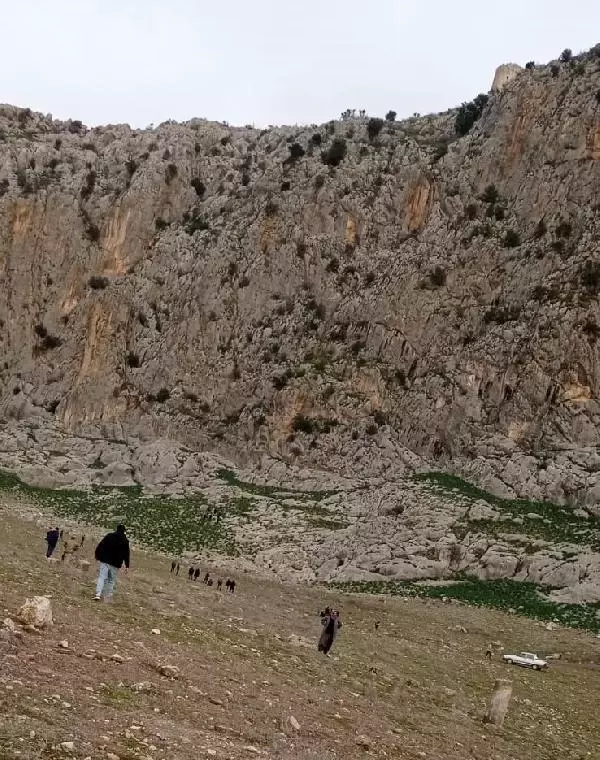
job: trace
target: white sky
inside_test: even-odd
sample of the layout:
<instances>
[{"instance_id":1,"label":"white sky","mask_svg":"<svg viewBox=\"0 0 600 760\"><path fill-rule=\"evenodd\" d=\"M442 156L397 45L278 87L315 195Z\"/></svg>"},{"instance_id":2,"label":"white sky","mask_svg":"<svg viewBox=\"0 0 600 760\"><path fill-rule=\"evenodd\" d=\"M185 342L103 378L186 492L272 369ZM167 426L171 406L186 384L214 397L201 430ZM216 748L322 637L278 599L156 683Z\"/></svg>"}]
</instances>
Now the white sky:
<instances>
[{"instance_id":1,"label":"white sky","mask_svg":"<svg viewBox=\"0 0 600 760\"><path fill-rule=\"evenodd\" d=\"M546 61L557 57L566 46L578 52L600 41L600 0L320 0L227 0L4 0L1 4L2 39L0 45L0 102L30 107L58 118L78 118L88 125L123 122L140 127L170 119L185 120L196 116L238 124L316 123L335 118L347 107L364 108L372 115L383 115L392 108L401 116L444 110L489 89L496 65L506 62Z\"/></svg>"}]
</instances>

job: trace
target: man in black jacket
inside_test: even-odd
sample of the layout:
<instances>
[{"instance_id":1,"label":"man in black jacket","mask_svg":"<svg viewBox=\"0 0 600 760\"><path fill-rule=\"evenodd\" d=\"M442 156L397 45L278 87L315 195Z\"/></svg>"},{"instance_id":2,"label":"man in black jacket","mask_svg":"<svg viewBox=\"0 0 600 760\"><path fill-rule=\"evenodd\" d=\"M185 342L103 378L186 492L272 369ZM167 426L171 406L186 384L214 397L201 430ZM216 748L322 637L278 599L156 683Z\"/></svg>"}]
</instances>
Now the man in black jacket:
<instances>
[{"instance_id":1,"label":"man in black jacket","mask_svg":"<svg viewBox=\"0 0 600 760\"><path fill-rule=\"evenodd\" d=\"M95 551L95 558L100 564L95 598L98 602L102 597L104 591L104 601L111 601L118 571L124 563L125 568L129 570L130 556L129 543L125 531L125 525L119 524L115 532L109 533L98 544Z\"/></svg>"}]
</instances>

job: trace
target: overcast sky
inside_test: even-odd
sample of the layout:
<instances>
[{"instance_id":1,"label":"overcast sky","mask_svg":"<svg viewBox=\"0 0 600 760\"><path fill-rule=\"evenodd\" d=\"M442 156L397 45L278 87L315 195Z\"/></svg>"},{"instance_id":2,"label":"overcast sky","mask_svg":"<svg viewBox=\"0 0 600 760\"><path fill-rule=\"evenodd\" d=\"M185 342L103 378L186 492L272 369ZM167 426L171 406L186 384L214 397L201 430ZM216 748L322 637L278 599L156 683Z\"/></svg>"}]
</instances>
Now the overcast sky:
<instances>
[{"instance_id":1,"label":"overcast sky","mask_svg":"<svg viewBox=\"0 0 600 760\"><path fill-rule=\"evenodd\" d=\"M2 40L0 44L0 101L51 113L57 118L77 118L89 125L123 122L139 127L169 119L184 120L197 116L239 124L315 123L335 118L347 107L363 108L375 116L394 108L400 116L444 110L489 89L496 65L505 62L545 61L557 57L566 46L578 52L600 41L600 0L396 0L305 0L296 3L283 0L92 0L17 0L2 3Z\"/></svg>"}]
</instances>

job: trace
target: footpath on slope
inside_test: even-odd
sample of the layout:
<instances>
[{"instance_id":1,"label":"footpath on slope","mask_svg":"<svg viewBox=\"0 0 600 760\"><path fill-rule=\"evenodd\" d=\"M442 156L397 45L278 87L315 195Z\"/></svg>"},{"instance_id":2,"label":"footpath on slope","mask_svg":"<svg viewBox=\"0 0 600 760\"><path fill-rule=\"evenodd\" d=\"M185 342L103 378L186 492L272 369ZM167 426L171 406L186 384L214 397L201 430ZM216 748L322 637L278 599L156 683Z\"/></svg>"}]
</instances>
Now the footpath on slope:
<instances>
[{"instance_id":1,"label":"footpath on slope","mask_svg":"<svg viewBox=\"0 0 600 760\"><path fill-rule=\"evenodd\" d=\"M84 573L74 565L44 561L44 522L25 520L0 504L3 532L0 556L0 600L3 618L13 617L26 597L48 595L52 600L55 626L42 632L16 636L6 630L0 642L0 759L5 760L44 758L191 760L204 757L229 758L396 758L530 760L560 757L597 759L600 717L592 707L600 696L598 673L592 666L600 660L600 643L589 634L565 629L549 631L531 621L491 611L421 599L406 600L344 595L322 588L279 585L247 574L239 574L233 596L187 580L184 565L178 578L170 575L168 559L132 548L132 574L120 578L113 604L93 603L94 566ZM532 648L543 654L558 652L563 656L546 674L506 668L497 653L490 664L484 658L489 640L510 649ZM502 733L481 723L487 700L497 677L511 677L515 695ZM344 625L330 660L316 653L320 609L330 602L340 609ZM92 560L94 542L90 537L84 548L85 559Z\"/></svg>"}]
</instances>

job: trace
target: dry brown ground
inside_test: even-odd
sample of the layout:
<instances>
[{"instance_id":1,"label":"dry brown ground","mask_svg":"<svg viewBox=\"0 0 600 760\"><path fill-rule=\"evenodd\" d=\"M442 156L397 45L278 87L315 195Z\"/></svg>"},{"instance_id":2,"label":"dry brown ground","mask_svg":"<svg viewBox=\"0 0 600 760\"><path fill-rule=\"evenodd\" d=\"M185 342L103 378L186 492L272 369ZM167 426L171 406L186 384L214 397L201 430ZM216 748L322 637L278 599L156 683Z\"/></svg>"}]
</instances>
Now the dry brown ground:
<instances>
[{"instance_id":1,"label":"dry brown ground","mask_svg":"<svg viewBox=\"0 0 600 760\"><path fill-rule=\"evenodd\" d=\"M134 550L132 574L121 577L113 605L93 603L94 575L65 564L44 562L43 528L3 508L0 566L0 616L13 615L26 596L50 594L56 623L49 631L0 642L0 760L74 757L167 760L210 758L349 758L364 757L444 760L539 760L600 758L600 640L588 634L563 629L551 632L528 620L491 611L429 601L337 596L317 588L285 587L241 574L233 597L170 575L166 559ZM498 639L509 649L560 652L564 658L543 674L484 661L485 643ZM515 695L503 731L482 724L482 715L496 677L512 677ZM320 628L317 612L326 602L340 606L344 625L331 660L318 655L314 644ZM156 664L173 664L182 672L176 681L158 674ZM91 649L105 656L120 654L124 663L89 658ZM74 742L73 751L61 749L61 742ZM68 640L68 651L58 647L61 640ZM379 632L374 631L374 620L381 621ZM91 558L92 541L88 541L87 556Z\"/></svg>"}]
</instances>

